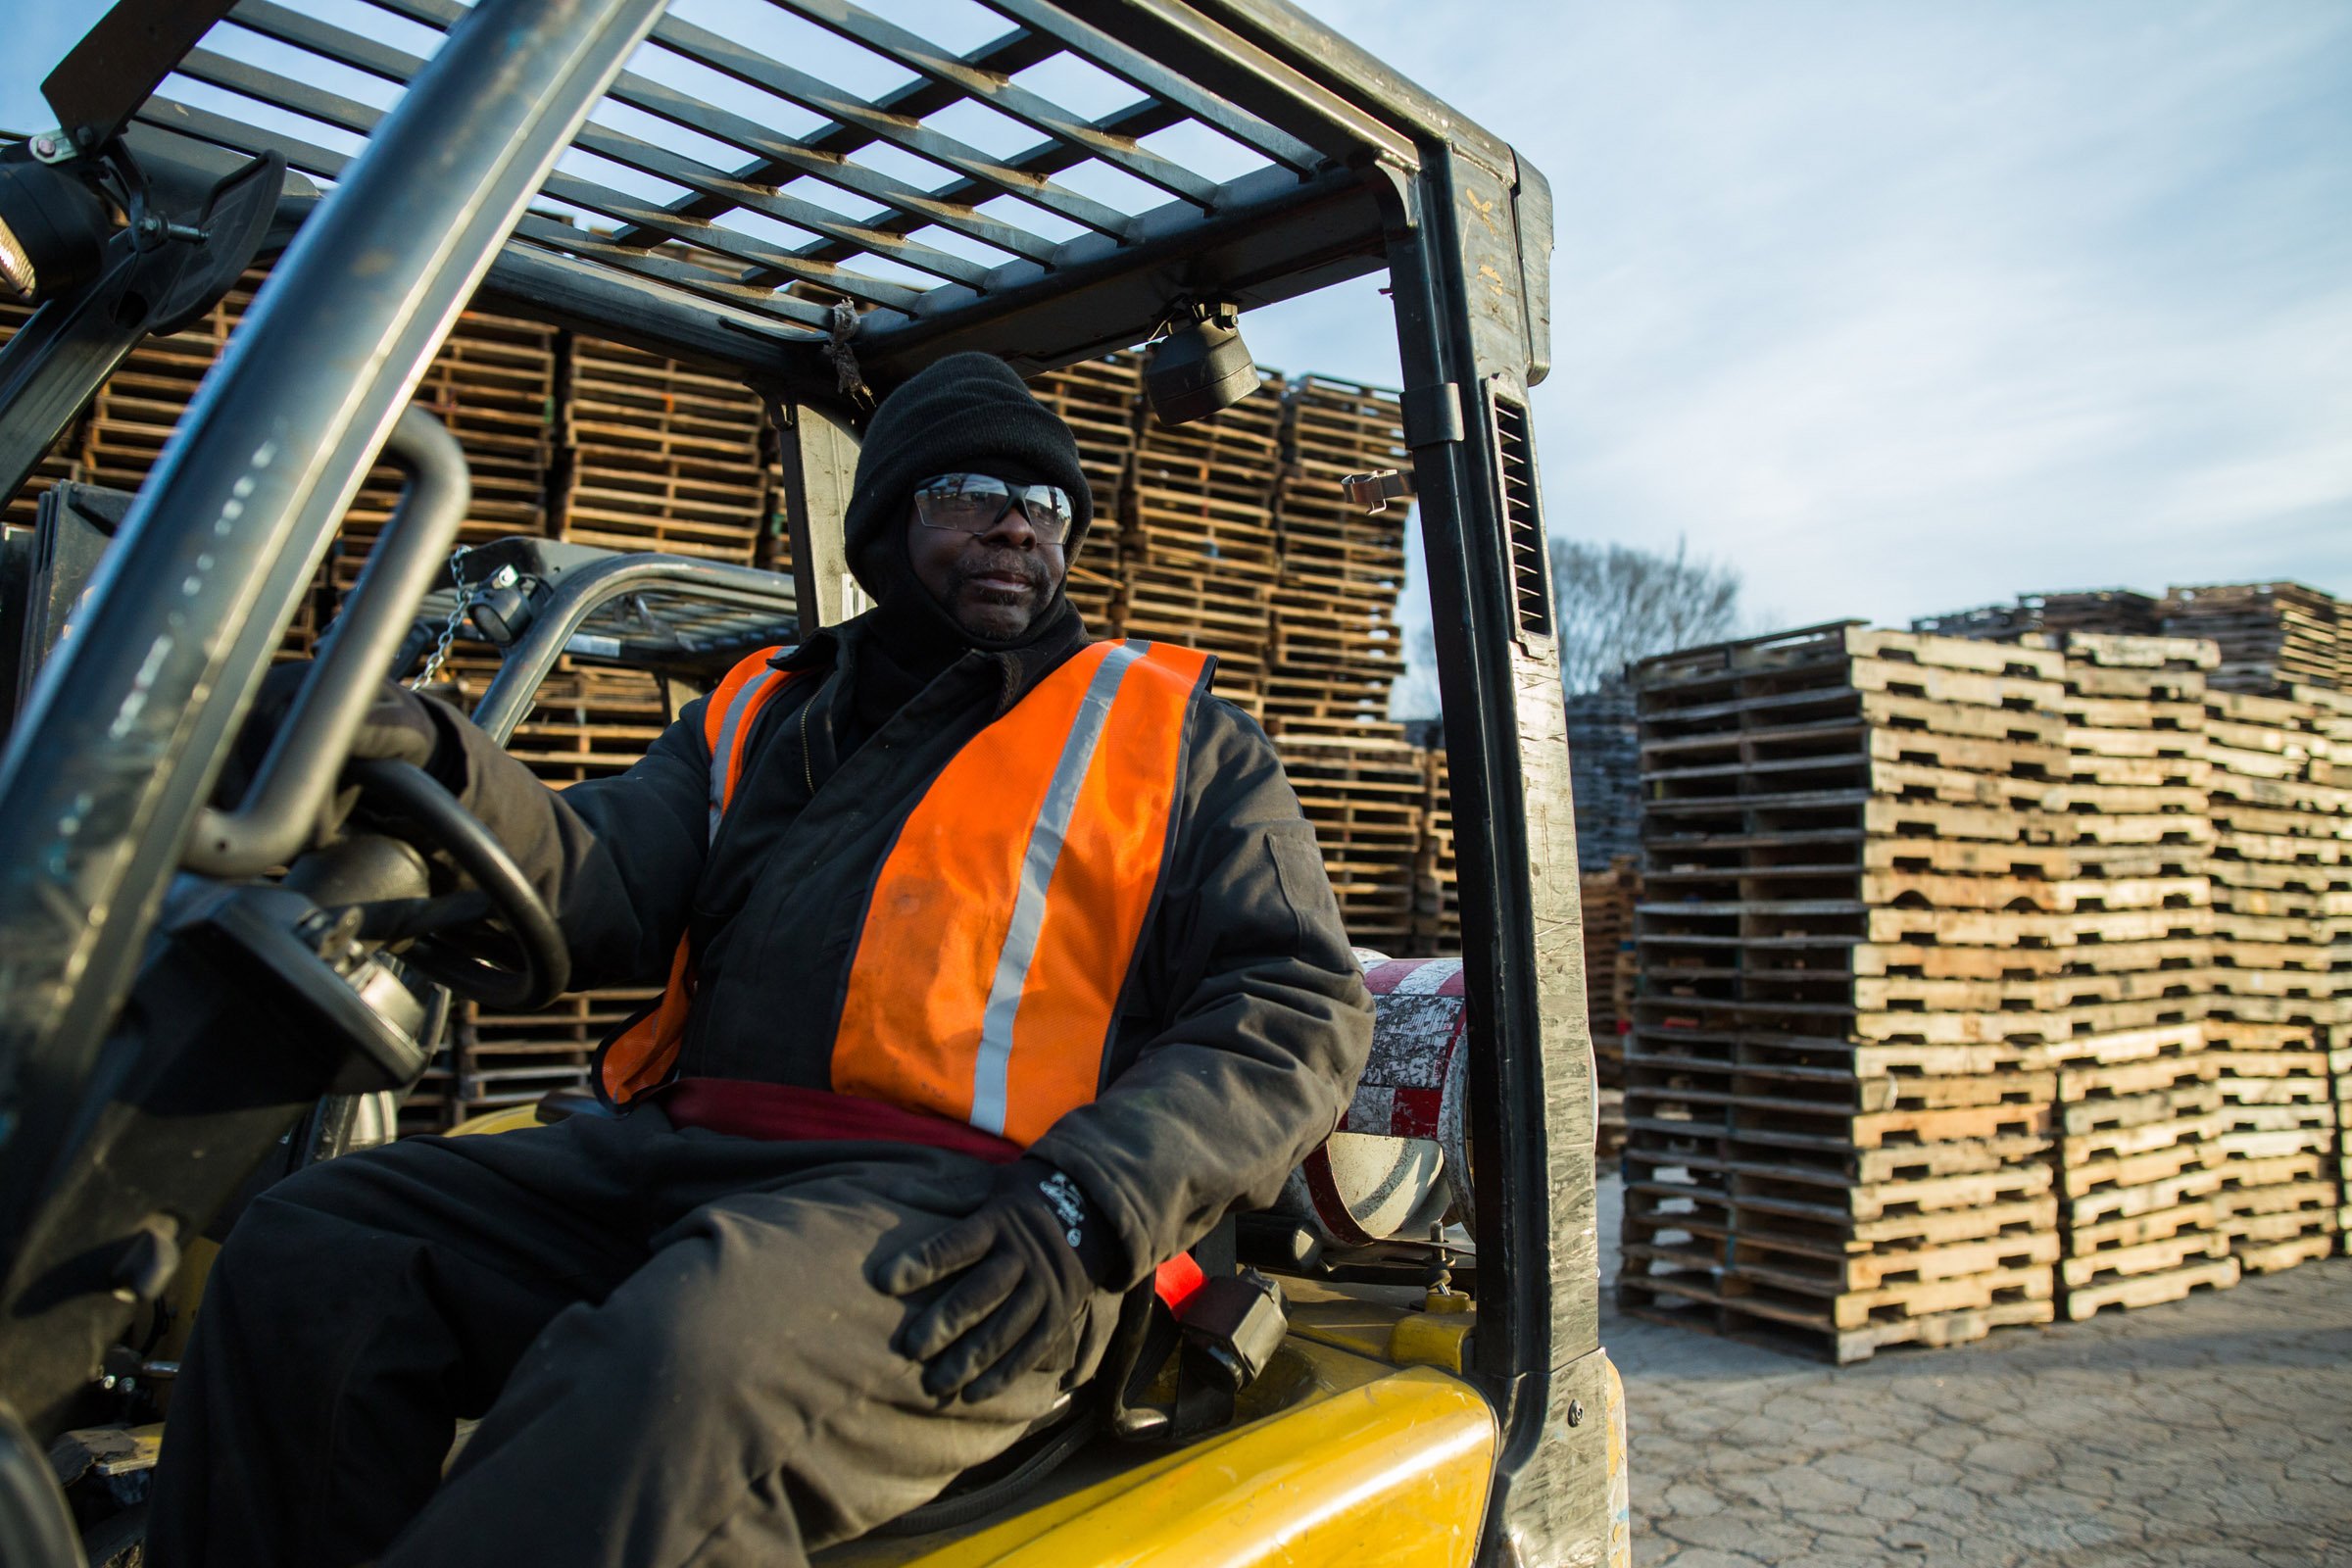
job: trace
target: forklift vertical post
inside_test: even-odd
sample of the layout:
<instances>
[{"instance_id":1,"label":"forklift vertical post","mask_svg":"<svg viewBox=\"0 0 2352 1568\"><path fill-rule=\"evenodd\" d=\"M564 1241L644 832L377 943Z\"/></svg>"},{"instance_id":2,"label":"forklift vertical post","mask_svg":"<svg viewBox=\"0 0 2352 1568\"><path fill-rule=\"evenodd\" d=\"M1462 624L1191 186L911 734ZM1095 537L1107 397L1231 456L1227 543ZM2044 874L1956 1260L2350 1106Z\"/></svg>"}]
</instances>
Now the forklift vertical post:
<instances>
[{"instance_id":1,"label":"forklift vertical post","mask_svg":"<svg viewBox=\"0 0 2352 1568\"><path fill-rule=\"evenodd\" d=\"M1424 516L1454 521L1423 525L1456 834L1486 841L1459 854L1464 950L1479 969L1466 993L1474 1039L1471 1144L1479 1161L1480 1326L1472 1367L1498 1405L1503 1437L1481 1561L1528 1565L1606 1563L1607 1423L1570 1420L1571 1404L1608 1410L1606 1358L1599 1352L1591 1042L1585 1015L1576 848L1570 805L1564 709L1550 612L1526 389L1535 372L1520 254L1548 257L1548 203L1521 211L1512 160L1499 169L1435 138L1423 142L1419 172L1394 175L1389 268L1407 386L1453 389L1460 420L1431 420L1412 442Z\"/></svg>"},{"instance_id":2,"label":"forklift vertical post","mask_svg":"<svg viewBox=\"0 0 2352 1568\"><path fill-rule=\"evenodd\" d=\"M661 11L660 0L483 0L419 74L288 251L164 454L100 572L83 620L44 672L0 767L0 1250L14 1248L76 1125L72 1117L25 1118L24 1106L77 1104L221 755L340 517L422 373L556 158Z\"/></svg>"},{"instance_id":3,"label":"forklift vertical post","mask_svg":"<svg viewBox=\"0 0 2352 1568\"><path fill-rule=\"evenodd\" d=\"M857 594L847 556L844 524L860 446L847 422L807 402L792 405L770 404L784 416L777 419L784 460L788 525L802 637L850 617Z\"/></svg>"}]
</instances>

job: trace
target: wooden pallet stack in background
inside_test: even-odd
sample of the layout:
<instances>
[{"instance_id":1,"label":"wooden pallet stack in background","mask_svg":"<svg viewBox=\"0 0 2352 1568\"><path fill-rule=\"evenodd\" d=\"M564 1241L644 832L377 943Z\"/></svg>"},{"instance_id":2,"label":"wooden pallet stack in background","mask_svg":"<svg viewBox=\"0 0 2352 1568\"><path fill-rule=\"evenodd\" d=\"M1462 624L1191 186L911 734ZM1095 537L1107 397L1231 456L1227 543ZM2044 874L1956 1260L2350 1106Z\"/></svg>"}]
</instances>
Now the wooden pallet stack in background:
<instances>
[{"instance_id":1,"label":"wooden pallet stack in background","mask_svg":"<svg viewBox=\"0 0 2352 1568\"><path fill-rule=\"evenodd\" d=\"M449 1090L451 1122L520 1104L534 1103L550 1093L583 1086L593 1053L606 1035L658 998L660 989L612 988L564 995L537 1012L508 1014L469 1004L455 1030L453 1079Z\"/></svg>"},{"instance_id":2,"label":"wooden pallet stack in background","mask_svg":"<svg viewBox=\"0 0 2352 1568\"><path fill-rule=\"evenodd\" d=\"M562 401L564 456L555 536L612 550L657 550L753 565L773 529L765 412L760 399L735 381L613 343L578 336L571 340Z\"/></svg>"},{"instance_id":3,"label":"wooden pallet stack in background","mask_svg":"<svg viewBox=\"0 0 2352 1568\"><path fill-rule=\"evenodd\" d=\"M774 462L764 407L749 389L683 365L596 339L571 338L560 364L550 340L547 400L563 442L540 488L556 505L529 516L516 499L485 536L538 532L607 549L666 551L751 564L774 558ZM456 1018L446 1115L454 1121L582 1082L590 1054L603 1035L656 995L639 987L567 994L537 1013L509 1015L466 1005ZM509 749L557 788L624 770L642 757L669 716L654 677L564 659L550 673ZM505 351L516 426L530 392L520 378L531 323L485 321L470 352L487 362L493 342ZM477 698L497 668L495 659L469 652L451 662L467 698ZM484 437L494 428L476 412Z\"/></svg>"},{"instance_id":4,"label":"wooden pallet stack in background","mask_svg":"<svg viewBox=\"0 0 2352 1568\"><path fill-rule=\"evenodd\" d=\"M2217 970L2206 1030L2219 1054L2224 1185L2219 1200L2223 1227L2242 1267L2255 1272L2286 1267L2332 1251L2343 1199L2329 1049L2351 1014L2352 972L2339 968L2329 910L2352 857L2352 790L2336 785L2312 703L2221 691L2207 694L2206 720L2214 824Z\"/></svg>"},{"instance_id":5,"label":"wooden pallet stack in background","mask_svg":"<svg viewBox=\"0 0 2352 1568\"><path fill-rule=\"evenodd\" d=\"M204 316L177 333L150 338L136 346L95 394L84 421L79 464L82 481L134 493L146 478L194 395L251 303L262 276L251 271Z\"/></svg>"},{"instance_id":6,"label":"wooden pallet stack in background","mask_svg":"<svg viewBox=\"0 0 2352 1568\"><path fill-rule=\"evenodd\" d=\"M1623 1301L1629 1311L1732 1334L1775 1333L1842 1362L1893 1344L1970 1341L1998 1325L2050 1320L2059 1249L2053 1168L2054 1045L2122 1025L2098 1007L2054 1006L2045 953L2062 936L2061 851L2048 844L2041 802L2066 765L2058 654L1864 629L1849 623L1647 660L1636 668L1645 787L1643 889L1635 926L1642 969L1627 1049Z\"/></svg>"},{"instance_id":7,"label":"wooden pallet stack in background","mask_svg":"<svg viewBox=\"0 0 2352 1568\"><path fill-rule=\"evenodd\" d=\"M1609 865L1622 856L1639 856L1641 844L1641 764L1634 693L1622 679L1566 698L1567 731L1580 866L1597 868Z\"/></svg>"},{"instance_id":8,"label":"wooden pallet stack in background","mask_svg":"<svg viewBox=\"0 0 2352 1568\"><path fill-rule=\"evenodd\" d=\"M2112 636L2156 636L2161 630L2160 600L2128 588L2066 591L2023 595L2014 602L1914 619L1911 629L1923 633L1998 641L2016 641L2028 635L2064 636L2072 631Z\"/></svg>"},{"instance_id":9,"label":"wooden pallet stack in background","mask_svg":"<svg viewBox=\"0 0 2352 1568\"><path fill-rule=\"evenodd\" d=\"M1283 387L1279 377L1267 374L1256 392L1231 408L1178 427L1143 414L1120 527L1120 585L1111 616L1117 635L1173 640L1217 655L1216 693L1254 715L1262 715L1271 633L1271 599L1277 576L1277 541L1270 508L1279 467Z\"/></svg>"},{"instance_id":10,"label":"wooden pallet stack in background","mask_svg":"<svg viewBox=\"0 0 2352 1568\"><path fill-rule=\"evenodd\" d=\"M1640 899L1640 858L1626 855L1612 861L1605 869L1584 871L1580 878L1587 1009L1599 1084L1606 1089L1623 1085L1623 1034L1631 1021L1621 1005L1626 994L1620 983L1621 958L1632 950L1635 911Z\"/></svg>"},{"instance_id":11,"label":"wooden pallet stack in background","mask_svg":"<svg viewBox=\"0 0 2352 1568\"><path fill-rule=\"evenodd\" d=\"M1405 523L1411 498L1392 499L1377 514L1348 499L1345 478L1386 469L1410 478L1397 393L1310 374L1291 386L1283 407L1282 468L1274 496L1280 574L1272 595L1265 724L1275 735L1395 736L1402 732L1388 719L1390 694L1405 663L1396 612L1405 576Z\"/></svg>"},{"instance_id":12,"label":"wooden pallet stack in background","mask_svg":"<svg viewBox=\"0 0 2352 1568\"><path fill-rule=\"evenodd\" d=\"M532 321L470 310L465 313L430 365L411 402L436 416L465 452L471 483L467 512L458 530L457 546L466 549L513 535L545 535L548 531L548 489L554 449L558 330ZM348 512L327 558L322 625L355 585L398 501L403 482L398 469L382 463L371 468Z\"/></svg>"},{"instance_id":13,"label":"wooden pallet stack in background","mask_svg":"<svg viewBox=\"0 0 2352 1568\"><path fill-rule=\"evenodd\" d=\"M2205 1047L2202 1021L2213 959L2203 673L2216 662L2212 644L2074 632L2064 638L2066 774L2044 799L2052 841L2067 854L2068 939L2053 957L2051 1005L2099 1004L2136 1009L2120 1030L2066 1044L2056 1069L2061 1298L2069 1318L2180 1298L2199 1287L2228 1288L2238 1279L2215 1200L2223 1183L2218 1067Z\"/></svg>"},{"instance_id":14,"label":"wooden pallet stack in background","mask_svg":"<svg viewBox=\"0 0 2352 1568\"><path fill-rule=\"evenodd\" d=\"M2326 1032L2326 1064L2333 1108L2333 1152L2325 1162L2326 1174L2334 1181L2338 1193L2337 1250L2352 1255L2352 1003L2339 1002L2340 1014ZM2339 834L2338 859L2331 865L2316 855L2313 870L2325 869L2325 889L2316 896L2318 912L2311 922L2310 939L2327 950L2329 973L2352 976L2352 846ZM2352 681L2342 689L2294 688L2289 695L2314 707L2317 751L2324 748L2327 783L2338 789L2352 784Z\"/></svg>"},{"instance_id":15,"label":"wooden pallet stack in background","mask_svg":"<svg viewBox=\"0 0 2352 1568\"><path fill-rule=\"evenodd\" d=\"M1316 836L1350 943L1394 956L1414 952L1430 779L1424 751L1401 742L1306 735L1278 738L1274 746Z\"/></svg>"},{"instance_id":16,"label":"wooden pallet stack in background","mask_svg":"<svg viewBox=\"0 0 2352 1568\"><path fill-rule=\"evenodd\" d=\"M1423 827L1415 864L1415 900L1413 932L1407 956L1459 956L1462 943L1448 761L1443 744L1420 748L1425 780Z\"/></svg>"},{"instance_id":17,"label":"wooden pallet stack in background","mask_svg":"<svg viewBox=\"0 0 2352 1568\"><path fill-rule=\"evenodd\" d=\"M1091 629L1102 635L1110 629L1113 603L1121 576L1120 525L1132 470L1141 407L1141 356L1128 353L1067 367L1038 378L1030 387L1041 403L1063 418L1075 435L1093 500L1093 517L1081 558L1070 564L1065 593Z\"/></svg>"},{"instance_id":18,"label":"wooden pallet stack in background","mask_svg":"<svg viewBox=\"0 0 2352 1568\"><path fill-rule=\"evenodd\" d=\"M2212 640L2220 647L2220 662L2208 681L2216 690L2277 694L2290 683L2343 690L2347 673L2339 605L2331 596L2295 582L2173 587L2162 603L2162 629L2166 635Z\"/></svg>"}]
</instances>

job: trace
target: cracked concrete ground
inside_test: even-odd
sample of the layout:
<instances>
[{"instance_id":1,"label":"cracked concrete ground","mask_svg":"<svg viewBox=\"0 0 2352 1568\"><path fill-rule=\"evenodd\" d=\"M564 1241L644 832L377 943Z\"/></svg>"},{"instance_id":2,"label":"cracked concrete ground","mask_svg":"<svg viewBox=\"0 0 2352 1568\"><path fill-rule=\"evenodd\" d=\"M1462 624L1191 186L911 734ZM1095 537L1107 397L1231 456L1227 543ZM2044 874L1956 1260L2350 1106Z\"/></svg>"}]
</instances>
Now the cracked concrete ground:
<instances>
[{"instance_id":1,"label":"cracked concrete ground","mask_svg":"<svg viewBox=\"0 0 2352 1568\"><path fill-rule=\"evenodd\" d=\"M1604 1281L1602 1338L1627 1383L1637 1568L2302 1568L2352 1564L2352 1259L2339 1256L2167 1305L2043 1328L2006 1328L1970 1347L1882 1349L1874 1359L1841 1369L1617 1314ZM1601 1190L1603 1269L1614 1272L1618 1196L1614 1177Z\"/></svg>"}]
</instances>

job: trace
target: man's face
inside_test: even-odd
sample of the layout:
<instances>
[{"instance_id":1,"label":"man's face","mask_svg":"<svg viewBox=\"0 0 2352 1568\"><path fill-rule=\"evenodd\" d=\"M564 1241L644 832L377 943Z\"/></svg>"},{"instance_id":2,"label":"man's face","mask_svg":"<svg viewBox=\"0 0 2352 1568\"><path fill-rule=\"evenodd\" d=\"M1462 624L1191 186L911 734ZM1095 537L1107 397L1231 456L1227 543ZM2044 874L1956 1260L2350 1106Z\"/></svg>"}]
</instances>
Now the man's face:
<instances>
[{"instance_id":1,"label":"man's face","mask_svg":"<svg viewBox=\"0 0 2352 1568\"><path fill-rule=\"evenodd\" d=\"M1063 545L1040 540L1020 505L1011 506L982 534L921 523L910 504L906 525L908 556L915 577L962 630L976 637L997 641L1014 641L1027 632L1059 588L1067 568ZM1032 475L1015 465L972 465L968 471L988 474L1015 485L1032 482Z\"/></svg>"}]
</instances>

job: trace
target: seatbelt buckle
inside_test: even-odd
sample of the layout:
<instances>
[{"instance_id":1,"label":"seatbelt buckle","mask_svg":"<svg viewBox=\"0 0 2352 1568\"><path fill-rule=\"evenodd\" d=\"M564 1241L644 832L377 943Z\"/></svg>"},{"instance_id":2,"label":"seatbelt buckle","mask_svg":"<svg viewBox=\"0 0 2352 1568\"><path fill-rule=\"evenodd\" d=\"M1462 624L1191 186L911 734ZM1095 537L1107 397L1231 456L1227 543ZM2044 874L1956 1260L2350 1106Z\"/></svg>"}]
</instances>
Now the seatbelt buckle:
<instances>
[{"instance_id":1,"label":"seatbelt buckle","mask_svg":"<svg viewBox=\"0 0 2352 1568\"><path fill-rule=\"evenodd\" d=\"M1273 1359L1287 1333L1287 1311L1281 1291L1273 1280L1253 1270L1204 1280L1175 1309L1189 1362L1209 1370L1236 1394L1251 1383Z\"/></svg>"}]
</instances>

